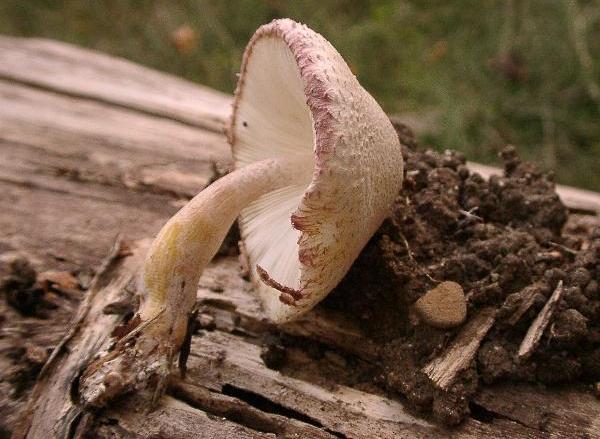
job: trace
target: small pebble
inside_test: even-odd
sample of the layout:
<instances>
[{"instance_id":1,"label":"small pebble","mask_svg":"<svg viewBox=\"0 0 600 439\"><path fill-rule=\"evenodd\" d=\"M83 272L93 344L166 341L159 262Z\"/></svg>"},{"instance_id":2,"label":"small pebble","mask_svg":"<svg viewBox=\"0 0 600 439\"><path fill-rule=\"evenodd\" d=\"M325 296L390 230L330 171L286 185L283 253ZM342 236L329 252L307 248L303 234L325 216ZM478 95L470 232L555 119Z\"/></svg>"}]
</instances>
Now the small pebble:
<instances>
[{"instance_id":1,"label":"small pebble","mask_svg":"<svg viewBox=\"0 0 600 439\"><path fill-rule=\"evenodd\" d=\"M429 291L415 303L415 309L420 318L427 324L434 327L446 329L455 327L460 325L465 321L467 312L466 301L463 289L459 284L449 281L441 283L437 286Z\"/></svg>"}]
</instances>

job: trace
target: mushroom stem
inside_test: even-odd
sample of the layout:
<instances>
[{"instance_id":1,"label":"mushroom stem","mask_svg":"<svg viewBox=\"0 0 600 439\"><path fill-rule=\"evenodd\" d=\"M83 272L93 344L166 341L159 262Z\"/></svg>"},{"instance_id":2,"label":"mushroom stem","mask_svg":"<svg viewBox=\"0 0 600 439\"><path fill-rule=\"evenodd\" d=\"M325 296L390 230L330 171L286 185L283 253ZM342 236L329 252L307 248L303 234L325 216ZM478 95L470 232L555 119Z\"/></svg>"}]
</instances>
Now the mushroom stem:
<instances>
[{"instance_id":1,"label":"mushroom stem","mask_svg":"<svg viewBox=\"0 0 600 439\"><path fill-rule=\"evenodd\" d=\"M82 402L86 405L98 407L106 405L113 398L123 393L145 387L150 381L155 384L154 401L162 394L175 357L181 348L187 334L189 318L195 302L198 283L202 271L214 256L232 224L242 209L261 196L277 189L310 181L312 173L312 157L299 156L295 159L282 159L274 158L258 161L236 170L218 180L202 191L168 221L158 234L150 248L143 270L143 290L144 298L137 317L130 322L130 332L117 342L115 349L89 366L82 376L79 387Z\"/></svg>"},{"instance_id":2,"label":"mushroom stem","mask_svg":"<svg viewBox=\"0 0 600 439\"><path fill-rule=\"evenodd\" d=\"M185 335L188 315L195 302L198 282L204 268L214 256L240 211L262 195L285 186L296 184L309 179L312 171L312 163L308 167L304 159L295 160L267 159L246 166L236 170L218 180L201 192L166 223L157 236L150 249L145 263L143 280L145 293L145 299L139 311L142 322L157 319L147 330L158 337L170 336L177 350Z\"/></svg>"}]
</instances>

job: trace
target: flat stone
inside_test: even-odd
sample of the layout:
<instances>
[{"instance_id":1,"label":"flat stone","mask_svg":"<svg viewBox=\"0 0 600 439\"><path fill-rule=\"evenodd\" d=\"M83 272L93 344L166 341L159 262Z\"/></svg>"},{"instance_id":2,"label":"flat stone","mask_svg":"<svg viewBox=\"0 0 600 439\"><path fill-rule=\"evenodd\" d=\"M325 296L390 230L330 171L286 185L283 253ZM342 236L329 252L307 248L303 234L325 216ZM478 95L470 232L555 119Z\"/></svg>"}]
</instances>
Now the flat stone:
<instances>
[{"instance_id":1,"label":"flat stone","mask_svg":"<svg viewBox=\"0 0 600 439\"><path fill-rule=\"evenodd\" d=\"M429 291L423 296L415 302L415 310L421 319L427 324L434 327L446 329L455 327L460 325L465 321L467 312L466 301L463 289L458 283L450 281L445 281Z\"/></svg>"}]
</instances>

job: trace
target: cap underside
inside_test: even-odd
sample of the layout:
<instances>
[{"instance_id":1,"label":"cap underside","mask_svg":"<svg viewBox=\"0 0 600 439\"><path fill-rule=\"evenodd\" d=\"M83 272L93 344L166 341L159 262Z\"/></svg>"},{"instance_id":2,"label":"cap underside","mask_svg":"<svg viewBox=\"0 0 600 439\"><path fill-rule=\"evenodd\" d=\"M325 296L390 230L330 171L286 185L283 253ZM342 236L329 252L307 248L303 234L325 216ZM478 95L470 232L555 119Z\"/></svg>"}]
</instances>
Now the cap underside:
<instances>
[{"instance_id":1,"label":"cap underside","mask_svg":"<svg viewBox=\"0 0 600 439\"><path fill-rule=\"evenodd\" d=\"M279 38L266 36L255 42L247 64L233 126L234 139L233 151L236 168L267 158L281 158L297 160L299 166L311 167L305 182L281 188L262 196L242 211L239 222L241 234L253 277L256 281L258 293L268 316L275 321L286 320L288 316L295 313L294 308L284 304L278 299L281 292L261 282L256 272L257 264L265 269L271 278L281 284L294 289L299 288L300 270L298 247L299 231L293 228L291 218L311 181L314 162L314 137L312 115L306 103L303 82L293 54L285 43Z\"/></svg>"}]
</instances>

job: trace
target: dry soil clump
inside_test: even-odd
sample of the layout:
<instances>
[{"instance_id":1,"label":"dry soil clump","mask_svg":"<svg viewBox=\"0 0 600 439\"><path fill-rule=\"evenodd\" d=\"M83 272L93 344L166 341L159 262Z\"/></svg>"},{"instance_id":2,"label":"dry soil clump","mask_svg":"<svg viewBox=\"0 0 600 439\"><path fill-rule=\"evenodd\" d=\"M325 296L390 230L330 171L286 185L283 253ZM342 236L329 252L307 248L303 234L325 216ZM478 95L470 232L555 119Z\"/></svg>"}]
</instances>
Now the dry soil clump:
<instances>
[{"instance_id":1,"label":"dry soil clump","mask_svg":"<svg viewBox=\"0 0 600 439\"><path fill-rule=\"evenodd\" d=\"M469 170L462 154L450 151L443 153L418 149L401 126L399 133L405 140L406 178L404 188L397 198L392 215L368 244L344 280L322 305L354 315L368 335L380 344L380 373L372 378L375 382L406 397L415 409L432 413L441 423L452 424L460 422L469 411L469 400L478 386L508 380L549 384L582 382L593 384L600 378L600 229L576 224L556 193L552 176L541 172L533 165L521 162L512 146L503 149L504 175L487 179ZM473 359L444 390L424 372L429 364L449 349L464 326L484 308L493 311L495 321L473 354ZM539 342L526 359L517 355L525 336L561 280L564 289ZM443 294L455 302L452 308L434 310ZM447 281L458 284L451 296L442 291ZM458 288L464 291L464 315ZM420 318L414 318L410 309L415 309Z\"/></svg>"}]
</instances>

